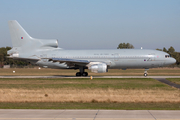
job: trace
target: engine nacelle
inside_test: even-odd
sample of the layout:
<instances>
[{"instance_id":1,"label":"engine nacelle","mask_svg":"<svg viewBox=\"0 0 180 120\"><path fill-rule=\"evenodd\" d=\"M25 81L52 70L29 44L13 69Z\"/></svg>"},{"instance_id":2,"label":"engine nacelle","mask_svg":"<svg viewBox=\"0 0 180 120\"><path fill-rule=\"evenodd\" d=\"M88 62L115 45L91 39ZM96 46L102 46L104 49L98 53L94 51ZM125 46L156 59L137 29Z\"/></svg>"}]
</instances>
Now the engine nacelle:
<instances>
[{"instance_id":1,"label":"engine nacelle","mask_svg":"<svg viewBox=\"0 0 180 120\"><path fill-rule=\"evenodd\" d=\"M39 39L38 41L41 43L41 47L50 47L57 48L58 46L58 40L54 39L50 40L43 40Z\"/></svg>"},{"instance_id":2,"label":"engine nacelle","mask_svg":"<svg viewBox=\"0 0 180 120\"><path fill-rule=\"evenodd\" d=\"M90 72L99 73L104 73L108 71L107 66L108 65L101 63L103 64L95 64L90 66L89 69L92 71Z\"/></svg>"}]
</instances>

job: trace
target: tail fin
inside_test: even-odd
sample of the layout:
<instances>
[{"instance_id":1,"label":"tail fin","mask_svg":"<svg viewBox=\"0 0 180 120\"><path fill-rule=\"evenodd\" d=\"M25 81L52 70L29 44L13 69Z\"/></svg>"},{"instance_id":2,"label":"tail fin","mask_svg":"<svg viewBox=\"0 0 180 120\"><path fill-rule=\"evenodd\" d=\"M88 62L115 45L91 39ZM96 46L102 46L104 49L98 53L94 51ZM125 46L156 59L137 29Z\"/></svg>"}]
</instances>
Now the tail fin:
<instances>
[{"instance_id":1,"label":"tail fin","mask_svg":"<svg viewBox=\"0 0 180 120\"><path fill-rule=\"evenodd\" d=\"M58 46L58 40L54 39L48 39L50 40L44 39L40 39L32 38L22 27L16 20L10 20L12 21L8 21L10 32L11 37L12 41L13 48L15 49L15 48L19 50L20 48L22 51L27 50L25 51L31 50L32 52L32 50L48 48L50 49L51 48L57 48Z\"/></svg>"},{"instance_id":2,"label":"tail fin","mask_svg":"<svg viewBox=\"0 0 180 120\"><path fill-rule=\"evenodd\" d=\"M24 44L31 39L31 35L30 37L29 35L22 27L16 20L11 20L13 21L8 21L9 28L12 42L13 47L20 47L24 45L22 44Z\"/></svg>"}]
</instances>

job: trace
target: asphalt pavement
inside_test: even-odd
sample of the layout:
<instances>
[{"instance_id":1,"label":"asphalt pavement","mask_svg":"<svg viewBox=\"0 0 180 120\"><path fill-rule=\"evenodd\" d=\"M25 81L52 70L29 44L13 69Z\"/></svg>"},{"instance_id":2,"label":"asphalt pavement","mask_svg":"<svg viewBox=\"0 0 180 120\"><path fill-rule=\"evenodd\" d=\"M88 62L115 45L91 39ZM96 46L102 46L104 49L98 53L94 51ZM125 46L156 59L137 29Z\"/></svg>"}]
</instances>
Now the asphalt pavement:
<instances>
[{"instance_id":1,"label":"asphalt pavement","mask_svg":"<svg viewBox=\"0 0 180 120\"><path fill-rule=\"evenodd\" d=\"M90 78L91 76L83 77L81 76L82 77L70 76L58 76L60 75L54 76L18 76L14 75L12 76L0 76L0 78ZM148 77L140 76L92 76L93 78L180 78L180 76L146 76Z\"/></svg>"}]
</instances>

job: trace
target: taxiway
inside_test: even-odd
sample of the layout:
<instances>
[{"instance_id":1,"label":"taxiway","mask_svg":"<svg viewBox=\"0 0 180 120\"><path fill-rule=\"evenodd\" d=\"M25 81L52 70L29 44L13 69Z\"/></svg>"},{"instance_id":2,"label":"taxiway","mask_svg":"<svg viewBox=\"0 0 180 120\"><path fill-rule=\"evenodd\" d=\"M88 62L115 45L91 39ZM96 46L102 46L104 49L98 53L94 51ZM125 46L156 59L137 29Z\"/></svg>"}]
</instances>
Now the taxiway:
<instances>
[{"instance_id":1,"label":"taxiway","mask_svg":"<svg viewBox=\"0 0 180 120\"><path fill-rule=\"evenodd\" d=\"M14 75L12 76L0 76L0 78L90 78L91 76L83 77L69 76L57 76L59 75L55 76L18 76ZM180 76L146 76L148 77L140 76L92 76L94 78L180 78Z\"/></svg>"}]
</instances>

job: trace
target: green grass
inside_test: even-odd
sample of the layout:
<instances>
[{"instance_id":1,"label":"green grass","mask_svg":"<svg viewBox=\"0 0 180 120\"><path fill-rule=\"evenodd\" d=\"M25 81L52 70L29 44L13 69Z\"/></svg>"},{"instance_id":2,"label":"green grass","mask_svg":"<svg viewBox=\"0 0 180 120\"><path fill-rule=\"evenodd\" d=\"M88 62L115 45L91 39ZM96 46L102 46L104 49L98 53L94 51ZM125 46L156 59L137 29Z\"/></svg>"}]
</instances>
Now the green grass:
<instances>
[{"instance_id":1,"label":"green grass","mask_svg":"<svg viewBox=\"0 0 180 120\"><path fill-rule=\"evenodd\" d=\"M166 80L168 80L172 82L180 85L180 78L169 78Z\"/></svg>"},{"instance_id":2,"label":"green grass","mask_svg":"<svg viewBox=\"0 0 180 120\"><path fill-rule=\"evenodd\" d=\"M48 88L65 88L84 89L88 89L86 88L94 89L98 88L102 89L106 89L110 88L115 89L142 89L140 90L147 89L158 89L169 90L173 90L173 88L169 87L169 86L158 81L150 78L107 78L95 78L92 80L91 80L88 78L83 78L71 79L67 78L63 79L64 78L58 79L60 78L54 79L41 78L31 79L18 78L12 79L7 78L3 79L0 79L0 88L18 88L29 89Z\"/></svg>"},{"instance_id":3,"label":"green grass","mask_svg":"<svg viewBox=\"0 0 180 120\"><path fill-rule=\"evenodd\" d=\"M35 102L33 103L0 103L0 109L105 109L122 110L180 110L180 103L171 103L167 102L161 103L75 103L71 102L65 103L57 103L47 102L49 103L43 102L39 103Z\"/></svg>"},{"instance_id":4,"label":"green grass","mask_svg":"<svg viewBox=\"0 0 180 120\"><path fill-rule=\"evenodd\" d=\"M41 68L43 69L33 68L12 68L8 69L0 69L0 75L6 76L11 75L15 76L19 75L24 76L45 76L43 75L50 76L75 76L76 72L80 71L79 70L65 69L49 69ZM89 70L84 70L89 73L89 76L143 76L144 70L145 69L129 69L125 70L117 69L109 69L107 73L93 73ZM149 76L180 76L180 68L158 68L154 69L150 69L148 70ZM15 73L12 72L15 71Z\"/></svg>"},{"instance_id":5,"label":"green grass","mask_svg":"<svg viewBox=\"0 0 180 120\"><path fill-rule=\"evenodd\" d=\"M31 90L42 88L46 89L47 88L52 88L56 89L57 88L78 89L99 89L108 90L109 88L114 89L138 90L161 90L165 91L169 90L173 92L173 90L177 91L177 89L171 87L156 80L149 78L93 78L95 79L91 80L88 78L78 78L74 79L66 78L52 78L54 79L42 78L31 79L21 78L17 78L13 79L8 78L4 79L0 79L0 89L9 88L9 89L13 88L22 89L33 89ZM23 103L18 102L12 103L14 102L0 102L0 109L103 109L134 110L180 110L180 103L178 102L130 102L128 103L124 102L120 103L114 102L99 102L95 100L93 101L84 103L80 102L21 102ZM180 79L171 79L169 80L179 81Z\"/></svg>"}]
</instances>

